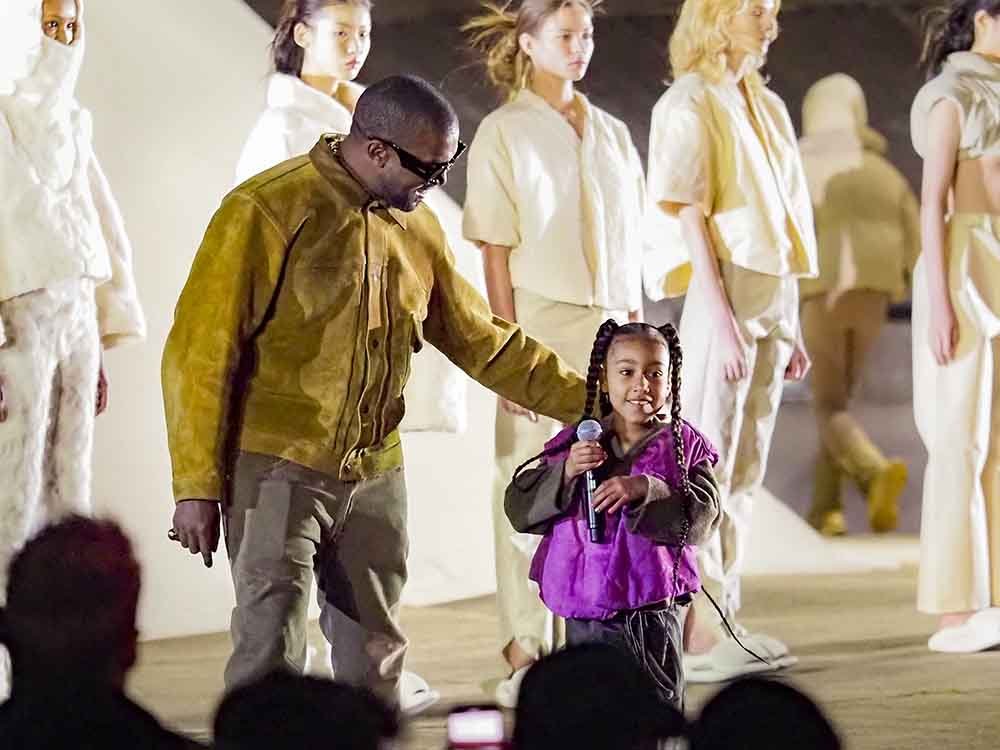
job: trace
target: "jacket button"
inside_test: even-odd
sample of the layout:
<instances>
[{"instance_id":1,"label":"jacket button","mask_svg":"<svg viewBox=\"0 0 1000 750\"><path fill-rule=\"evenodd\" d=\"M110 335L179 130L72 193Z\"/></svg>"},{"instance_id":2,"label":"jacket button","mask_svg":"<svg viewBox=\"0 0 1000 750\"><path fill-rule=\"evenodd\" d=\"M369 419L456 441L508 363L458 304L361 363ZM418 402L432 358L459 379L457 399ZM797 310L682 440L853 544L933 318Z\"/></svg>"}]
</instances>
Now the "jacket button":
<instances>
[{"instance_id":1,"label":"jacket button","mask_svg":"<svg viewBox=\"0 0 1000 750\"><path fill-rule=\"evenodd\" d=\"M360 409L361 414L363 414L367 415L369 412L369 408L367 405L363 405Z\"/></svg>"},{"instance_id":2,"label":"jacket button","mask_svg":"<svg viewBox=\"0 0 1000 750\"><path fill-rule=\"evenodd\" d=\"M379 340L376 339L372 341L372 348L374 349L378 349L380 344Z\"/></svg>"}]
</instances>

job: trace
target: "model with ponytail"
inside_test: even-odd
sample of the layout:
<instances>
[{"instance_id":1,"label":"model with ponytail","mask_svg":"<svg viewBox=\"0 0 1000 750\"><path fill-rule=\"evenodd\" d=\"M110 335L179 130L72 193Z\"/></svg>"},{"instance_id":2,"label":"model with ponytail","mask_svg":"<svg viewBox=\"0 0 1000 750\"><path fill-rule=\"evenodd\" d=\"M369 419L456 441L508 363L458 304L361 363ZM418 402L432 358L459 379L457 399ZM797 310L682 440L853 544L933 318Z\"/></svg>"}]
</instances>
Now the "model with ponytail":
<instances>
[{"instance_id":1,"label":"model with ponytail","mask_svg":"<svg viewBox=\"0 0 1000 750\"><path fill-rule=\"evenodd\" d=\"M483 12L464 26L471 48L481 55L489 79L505 103L483 120L470 147L467 194L463 220L464 236L481 247L491 307L497 316L516 322L555 349L572 366L586 370L588 340L601 321L639 319L641 306L640 257L644 189L642 167L627 126L590 102L575 89L585 76L595 47L593 19L598 4L590 0L522 0L518 3L483 5ZM513 707L520 678L539 656L551 650L561 639L561 625L544 606L528 576L532 538L516 536L503 511L504 488L518 463L539 450L561 427L502 400L498 404L496 428L496 463L493 503L501 646L512 675L498 687L497 700Z\"/></svg>"},{"instance_id":2,"label":"model with ponytail","mask_svg":"<svg viewBox=\"0 0 1000 750\"><path fill-rule=\"evenodd\" d=\"M567 427L548 443L539 468L518 471L507 490L505 509L517 531L544 535L529 569L531 578L539 584L543 601L551 610L566 618L567 643L606 642L629 651L657 684L661 698L675 708L683 709L684 677L681 662L681 610L700 587L694 547L706 540L717 526L720 516L718 489L712 468L718 457L708 440L681 417L681 347L676 330L670 323L659 329L644 323L619 324L609 319L599 329L591 352L584 417L599 417L605 430L599 441L577 441L575 424ZM593 541L589 534L583 473L594 472L600 483L593 495L593 506L603 519L601 539Z\"/></svg>"},{"instance_id":3,"label":"model with ponytail","mask_svg":"<svg viewBox=\"0 0 1000 750\"><path fill-rule=\"evenodd\" d=\"M929 15L923 62L931 78L918 93L911 112L912 139L917 153L924 159L921 202L922 253L915 270L913 285L914 410L917 427L929 455L924 478L917 609L939 616L939 628L928 641L930 650L967 653L1000 645L1000 418L1000 226L1000 1L964 0L946 4Z\"/></svg>"}]
</instances>

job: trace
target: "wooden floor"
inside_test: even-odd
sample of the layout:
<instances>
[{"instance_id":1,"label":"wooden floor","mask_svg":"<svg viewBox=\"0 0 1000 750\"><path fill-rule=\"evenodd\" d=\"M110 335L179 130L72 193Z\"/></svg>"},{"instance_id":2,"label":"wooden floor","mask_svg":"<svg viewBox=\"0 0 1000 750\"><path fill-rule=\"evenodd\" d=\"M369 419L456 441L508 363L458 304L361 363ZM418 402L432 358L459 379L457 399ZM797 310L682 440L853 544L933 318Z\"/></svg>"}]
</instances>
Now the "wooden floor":
<instances>
[{"instance_id":1,"label":"wooden floor","mask_svg":"<svg viewBox=\"0 0 1000 750\"><path fill-rule=\"evenodd\" d=\"M786 639L802 662L784 677L810 693L827 709L852 749L996 748L1000 743L1000 651L959 657L933 654L925 648L934 620L914 612L915 569L907 568L891 573L796 577L759 577L745 580L745 607L741 620L746 626ZM485 700L481 685L501 674L495 655L495 617L492 597L404 612L404 623L413 643L408 666L426 677L445 697L439 708L414 723L407 748L418 750L443 748L443 720L448 704ZM207 738L212 712L221 690L221 673L229 649L228 636L218 635L145 644L131 683L132 693L167 723L197 737ZM713 691L694 686L687 695L694 712Z\"/></svg>"}]
</instances>

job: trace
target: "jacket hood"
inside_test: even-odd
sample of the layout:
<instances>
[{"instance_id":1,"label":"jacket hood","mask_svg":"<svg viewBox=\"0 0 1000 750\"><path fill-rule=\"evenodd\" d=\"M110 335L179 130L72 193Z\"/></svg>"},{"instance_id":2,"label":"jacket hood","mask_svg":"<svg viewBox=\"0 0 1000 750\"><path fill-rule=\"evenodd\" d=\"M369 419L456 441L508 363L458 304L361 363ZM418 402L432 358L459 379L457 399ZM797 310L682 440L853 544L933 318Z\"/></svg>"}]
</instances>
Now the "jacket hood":
<instances>
[{"instance_id":1,"label":"jacket hood","mask_svg":"<svg viewBox=\"0 0 1000 750\"><path fill-rule=\"evenodd\" d=\"M864 92L856 80L845 74L839 73L822 78L811 87L803 100L802 119L803 134L809 140L829 137L837 140L856 139L864 148L881 153L887 151L887 142L884 136L868 126L868 110Z\"/></svg>"},{"instance_id":2,"label":"jacket hood","mask_svg":"<svg viewBox=\"0 0 1000 750\"><path fill-rule=\"evenodd\" d=\"M41 2L37 0L1 0L0 5L0 96L12 93L16 82L29 74L37 63L43 36L41 28Z\"/></svg>"}]
</instances>

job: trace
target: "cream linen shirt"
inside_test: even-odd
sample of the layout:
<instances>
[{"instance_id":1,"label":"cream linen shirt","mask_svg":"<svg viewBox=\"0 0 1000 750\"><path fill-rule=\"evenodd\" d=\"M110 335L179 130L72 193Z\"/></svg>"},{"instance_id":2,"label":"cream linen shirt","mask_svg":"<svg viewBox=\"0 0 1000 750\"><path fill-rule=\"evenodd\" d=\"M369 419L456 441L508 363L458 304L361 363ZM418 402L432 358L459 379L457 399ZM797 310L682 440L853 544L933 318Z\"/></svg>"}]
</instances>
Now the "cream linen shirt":
<instances>
[{"instance_id":1,"label":"cream linen shirt","mask_svg":"<svg viewBox=\"0 0 1000 750\"><path fill-rule=\"evenodd\" d=\"M616 310L638 310L641 306L642 229L644 188L641 162L626 125L577 94L586 114L582 140L570 124L542 98L525 88L515 99L487 116L480 125L469 151L467 196L463 216L463 236L474 242L511 247L510 269L513 286L558 302Z\"/></svg>"},{"instance_id":2,"label":"cream linen shirt","mask_svg":"<svg viewBox=\"0 0 1000 750\"><path fill-rule=\"evenodd\" d=\"M647 254L644 261L647 294L654 299L685 294L693 271L677 217L658 208L661 202L702 206L714 248L720 259L756 272L777 276L814 276L817 271L817 254L810 197L797 146L797 137L783 101L767 88L744 97L740 85L730 77L714 85L698 74L685 74L666 90L653 110L650 139L647 217Z\"/></svg>"}]
</instances>

